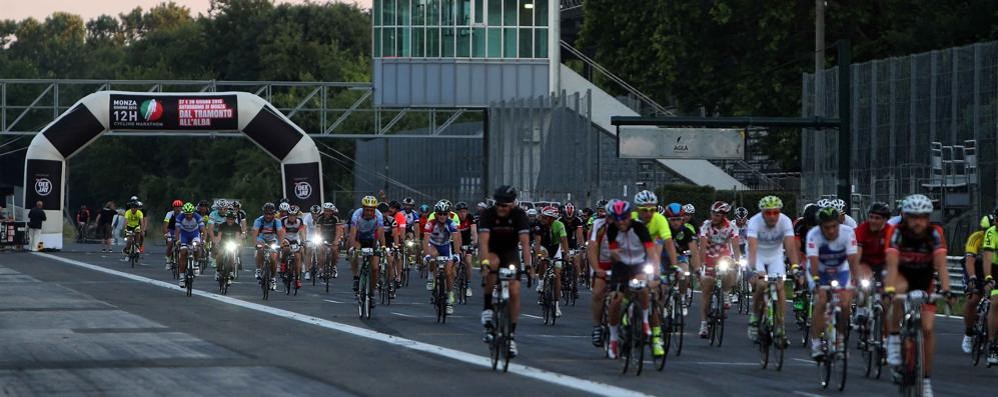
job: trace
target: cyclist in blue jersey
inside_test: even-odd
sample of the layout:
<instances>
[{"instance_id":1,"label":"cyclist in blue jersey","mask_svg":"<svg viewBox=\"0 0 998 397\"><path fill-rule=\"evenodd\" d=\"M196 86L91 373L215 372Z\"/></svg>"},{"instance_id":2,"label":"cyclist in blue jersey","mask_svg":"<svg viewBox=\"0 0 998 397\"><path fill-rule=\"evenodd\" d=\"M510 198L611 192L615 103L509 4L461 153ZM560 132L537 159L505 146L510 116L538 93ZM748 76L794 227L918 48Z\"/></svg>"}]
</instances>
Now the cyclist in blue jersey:
<instances>
[{"instance_id":1,"label":"cyclist in blue jersey","mask_svg":"<svg viewBox=\"0 0 998 397\"><path fill-rule=\"evenodd\" d=\"M163 221L163 231L166 242L166 252L165 256L166 264L166 270L170 270L171 258L171 254L173 251L175 228L175 220L180 216L182 207L184 203L180 200L174 200L172 204L173 209L167 213Z\"/></svg>"},{"instance_id":2,"label":"cyclist in blue jersey","mask_svg":"<svg viewBox=\"0 0 998 397\"><path fill-rule=\"evenodd\" d=\"M254 240L256 245L256 272L255 277L259 280L263 261L263 255L265 248L273 244L277 244L284 239L284 229L281 220L275 217L276 209L273 203L266 203L263 207L263 215L254 220L253 229ZM271 253L271 275L276 275L276 264L278 261L277 252ZM271 288L276 290L276 280L273 276L271 279Z\"/></svg>"},{"instance_id":3,"label":"cyclist in blue jersey","mask_svg":"<svg viewBox=\"0 0 998 397\"><path fill-rule=\"evenodd\" d=\"M187 265L186 262L188 254L189 246L194 246L201 243L201 236L204 231L204 223L200 214L195 214L195 209L193 204L188 202L182 208L183 215L175 220L175 241L180 244L179 267L180 274L185 274ZM181 277L178 284L182 288L186 288L186 277ZM195 251L195 260L201 259L198 255L198 251Z\"/></svg>"},{"instance_id":4,"label":"cyclist in blue jersey","mask_svg":"<svg viewBox=\"0 0 998 397\"><path fill-rule=\"evenodd\" d=\"M436 271L436 266L440 266L440 263L431 262L429 259L442 256L451 258L444 264L445 268L448 297L446 309L447 314L453 314L453 306L455 299L453 288L455 274L454 269L454 263L460 259L459 253L461 245L461 234L458 230L458 225L451 216L450 207L450 202L446 200L441 200L434 207L434 219L428 220L423 229L424 235L423 242L424 262L433 264L429 270L431 276L427 278L427 290L431 291L435 288L433 275Z\"/></svg>"},{"instance_id":5,"label":"cyclist in blue jersey","mask_svg":"<svg viewBox=\"0 0 998 397\"><path fill-rule=\"evenodd\" d=\"M360 248L375 248L374 255L371 259L371 269L378 269L381 255L379 248L385 246L384 225L384 218L382 213L376 209L378 202L374 196L365 196L362 200L362 207L355 210L351 217L350 224L350 237L349 242L354 251ZM351 259L351 269L353 276L353 289L355 293L359 290L358 256L354 255ZM371 271L371 285L377 285L378 271Z\"/></svg>"}]
</instances>

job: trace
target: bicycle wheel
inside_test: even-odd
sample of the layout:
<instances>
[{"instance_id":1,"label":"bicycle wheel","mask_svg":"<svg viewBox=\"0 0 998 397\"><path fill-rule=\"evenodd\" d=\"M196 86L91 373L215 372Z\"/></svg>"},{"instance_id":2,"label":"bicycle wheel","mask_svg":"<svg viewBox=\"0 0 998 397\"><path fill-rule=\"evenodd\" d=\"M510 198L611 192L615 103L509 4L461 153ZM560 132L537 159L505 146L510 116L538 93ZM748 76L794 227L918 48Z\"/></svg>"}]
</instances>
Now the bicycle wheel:
<instances>
[{"instance_id":1,"label":"bicycle wheel","mask_svg":"<svg viewBox=\"0 0 998 397\"><path fill-rule=\"evenodd\" d=\"M665 354L664 356L668 356L671 347L672 341L672 334L673 324L672 309L668 308L663 308L662 323L661 330L662 328L663 346ZM663 356L663 364L665 360Z\"/></svg>"},{"instance_id":2,"label":"bicycle wheel","mask_svg":"<svg viewBox=\"0 0 998 397\"><path fill-rule=\"evenodd\" d=\"M663 312L661 304L656 300L652 300L649 308L653 311L649 314L658 314L663 323L660 326L661 331L660 338L668 338L668 329L665 324L666 318ZM667 348L661 357L655 357L653 353L653 363L656 370L660 372L663 371L668 353ZM661 343L666 344L665 339Z\"/></svg>"},{"instance_id":3,"label":"bicycle wheel","mask_svg":"<svg viewBox=\"0 0 998 397\"><path fill-rule=\"evenodd\" d=\"M633 345L632 338L634 337L632 334L632 329L630 326L631 319L628 312L625 310L620 323L618 340L619 358L622 363L622 374L626 374L631 364L631 356L633 353L632 349Z\"/></svg>"},{"instance_id":4,"label":"bicycle wheel","mask_svg":"<svg viewBox=\"0 0 998 397\"><path fill-rule=\"evenodd\" d=\"M721 317L717 321L717 326L715 331L717 334L717 347L720 347L723 343L725 327L725 317L723 313L723 308Z\"/></svg>"},{"instance_id":5,"label":"bicycle wheel","mask_svg":"<svg viewBox=\"0 0 998 397\"><path fill-rule=\"evenodd\" d=\"M631 357L632 363L636 371L636 375L640 375L642 371L643 367L644 350L646 335L643 330L643 322L639 319L643 318L640 305L636 302L631 302L630 306L631 306L630 312L634 315L631 318L635 320L631 322L632 333L631 331L633 345Z\"/></svg>"},{"instance_id":6,"label":"bicycle wheel","mask_svg":"<svg viewBox=\"0 0 998 397\"><path fill-rule=\"evenodd\" d=\"M511 341L510 336L512 332L511 321L511 314L508 304L503 307L504 314L502 318L504 319L500 325L501 341L502 341L501 348L503 356L503 373L508 371L509 362L511 358Z\"/></svg>"},{"instance_id":7,"label":"bicycle wheel","mask_svg":"<svg viewBox=\"0 0 998 397\"><path fill-rule=\"evenodd\" d=\"M489 344L491 364L493 371L497 369L500 358L502 356L501 351L501 334L496 331L500 328L499 324L502 324L504 320L504 315L503 311L505 306L502 302L497 302L495 306L495 312L494 327L492 333L492 338Z\"/></svg>"},{"instance_id":8,"label":"bicycle wheel","mask_svg":"<svg viewBox=\"0 0 998 397\"><path fill-rule=\"evenodd\" d=\"M973 365L977 366L983 353L987 346L986 340L981 336L979 332L975 332L975 334L973 337L973 346L971 352Z\"/></svg>"},{"instance_id":9,"label":"bicycle wheel","mask_svg":"<svg viewBox=\"0 0 998 397\"><path fill-rule=\"evenodd\" d=\"M680 356L682 352L685 329L685 319L682 313L682 296L676 293L674 302L673 311L674 338L675 338L674 342L676 346L676 356Z\"/></svg>"},{"instance_id":10,"label":"bicycle wheel","mask_svg":"<svg viewBox=\"0 0 998 397\"><path fill-rule=\"evenodd\" d=\"M923 395L924 363L925 358L924 353L924 337L920 328L918 328L912 333L915 335L906 337L902 343L903 349L904 368L906 376L907 395L914 397Z\"/></svg>"},{"instance_id":11,"label":"bicycle wheel","mask_svg":"<svg viewBox=\"0 0 998 397\"><path fill-rule=\"evenodd\" d=\"M331 276L331 270L332 272L331 266L327 263L324 267L323 276L322 274L323 281L325 285L325 292L328 293L329 291L330 282Z\"/></svg>"},{"instance_id":12,"label":"bicycle wheel","mask_svg":"<svg viewBox=\"0 0 998 397\"><path fill-rule=\"evenodd\" d=\"M263 300L268 300L269 296L270 288L270 264L265 261L263 270L261 272L261 278L259 282L262 288Z\"/></svg>"},{"instance_id":13,"label":"bicycle wheel","mask_svg":"<svg viewBox=\"0 0 998 397\"><path fill-rule=\"evenodd\" d=\"M771 344L769 340L769 333L767 329L767 332L759 334L759 338L758 345L760 353L760 364L762 369L766 369L768 365L769 361L769 345Z\"/></svg>"},{"instance_id":14,"label":"bicycle wheel","mask_svg":"<svg viewBox=\"0 0 998 397\"><path fill-rule=\"evenodd\" d=\"M847 378L847 367L848 357L845 351L836 353L834 362L840 368L834 368L838 377L838 390L843 391L845 387ZM847 340L843 346L848 346Z\"/></svg>"},{"instance_id":15,"label":"bicycle wheel","mask_svg":"<svg viewBox=\"0 0 998 397\"><path fill-rule=\"evenodd\" d=\"M819 362L818 363L818 368L822 389L827 389L831 382L831 375L832 371L833 361L832 357L829 357L826 355L825 359ZM820 343L824 346L829 346L822 336L822 340ZM829 352L825 349L826 354Z\"/></svg>"},{"instance_id":16,"label":"bicycle wheel","mask_svg":"<svg viewBox=\"0 0 998 397\"><path fill-rule=\"evenodd\" d=\"M784 362L784 357L785 349L783 344L780 339L774 335L772 337L772 341L771 345L774 349L776 370L781 372Z\"/></svg>"}]
</instances>

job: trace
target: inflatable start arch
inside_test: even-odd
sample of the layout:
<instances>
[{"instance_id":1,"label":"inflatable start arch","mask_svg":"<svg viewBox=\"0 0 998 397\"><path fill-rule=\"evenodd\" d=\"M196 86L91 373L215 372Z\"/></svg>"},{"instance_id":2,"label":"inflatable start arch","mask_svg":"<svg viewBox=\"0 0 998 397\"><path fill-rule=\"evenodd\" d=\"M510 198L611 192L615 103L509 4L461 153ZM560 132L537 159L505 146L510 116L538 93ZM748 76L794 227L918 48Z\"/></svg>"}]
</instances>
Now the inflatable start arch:
<instances>
[{"instance_id":1,"label":"inflatable start arch","mask_svg":"<svg viewBox=\"0 0 998 397\"><path fill-rule=\"evenodd\" d=\"M24 178L25 195L24 208L34 208L37 201L41 201L48 220L43 225L41 240L47 248L62 249L62 240L66 161L107 131L196 131L215 132L224 131L241 132L282 164L283 193L292 203L304 208L323 203L322 170L319 153L313 140L301 129L261 97L242 92L200 93L148 93L113 91L102 91L84 97L34 137L27 151Z\"/></svg>"}]
</instances>

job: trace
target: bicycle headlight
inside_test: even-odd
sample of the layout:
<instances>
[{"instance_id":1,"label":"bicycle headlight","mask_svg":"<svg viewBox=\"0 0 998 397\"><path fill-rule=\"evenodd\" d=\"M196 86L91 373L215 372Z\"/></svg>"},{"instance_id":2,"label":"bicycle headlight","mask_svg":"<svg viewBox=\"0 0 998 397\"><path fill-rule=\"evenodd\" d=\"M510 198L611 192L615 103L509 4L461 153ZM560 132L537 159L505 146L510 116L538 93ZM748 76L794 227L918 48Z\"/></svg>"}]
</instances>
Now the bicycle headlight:
<instances>
[{"instance_id":1,"label":"bicycle headlight","mask_svg":"<svg viewBox=\"0 0 998 397\"><path fill-rule=\"evenodd\" d=\"M230 241L226 243L226 250L230 252L235 252L237 249L237 244L235 243L236 242Z\"/></svg>"},{"instance_id":2,"label":"bicycle headlight","mask_svg":"<svg viewBox=\"0 0 998 397\"><path fill-rule=\"evenodd\" d=\"M860 282L861 287L865 289L865 288L869 288L871 283L869 279L861 279Z\"/></svg>"},{"instance_id":3,"label":"bicycle headlight","mask_svg":"<svg viewBox=\"0 0 998 397\"><path fill-rule=\"evenodd\" d=\"M643 272L648 275L653 275L655 271L655 266L652 264L645 264L643 268Z\"/></svg>"},{"instance_id":4,"label":"bicycle headlight","mask_svg":"<svg viewBox=\"0 0 998 397\"><path fill-rule=\"evenodd\" d=\"M279 248L278 244L274 243L273 243L270 245L271 249L276 250Z\"/></svg>"},{"instance_id":5,"label":"bicycle headlight","mask_svg":"<svg viewBox=\"0 0 998 397\"><path fill-rule=\"evenodd\" d=\"M409 240L406 241L406 246L410 248L414 247L415 243L413 242L415 241Z\"/></svg>"},{"instance_id":6,"label":"bicycle headlight","mask_svg":"<svg viewBox=\"0 0 998 397\"><path fill-rule=\"evenodd\" d=\"M508 270L512 272L518 271L516 265L512 265L512 264L508 266Z\"/></svg>"},{"instance_id":7,"label":"bicycle headlight","mask_svg":"<svg viewBox=\"0 0 998 397\"><path fill-rule=\"evenodd\" d=\"M838 288L839 286L839 282L836 280L832 280L830 284L832 288Z\"/></svg>"},{"instance_id":8,"label":"bicycle headlight","mask_svg":"<svg viewBox=\"0 0 998 397\"><path fill-rule=\"evenodd\" d=\"M746 268L748 266L748 262L747 258L740 258L739 262L739 266L742 268Z\"/></svg>"},{"instance_id":9,"label":"bicycle headlight","mask_svg":"<svg viewBox=\"0 0 998 397\"><path fill-rule=\"evenodd\" d=\"M727 260L720 260L718 263L718 270L721 272L726 272L729 270L730 266L730 262Z\"/></svg>"},{"instance_id":10,"label":"bicycle headlight","mask_svg":"<svg viewBox=\"0 0 998 397\"><path fill-rule=\"evenodd\" d=\"M318 245L322 243L322 239L321 236L317 235L313 235L311 240L314 244Z\"/></svg>"}]
</instances>

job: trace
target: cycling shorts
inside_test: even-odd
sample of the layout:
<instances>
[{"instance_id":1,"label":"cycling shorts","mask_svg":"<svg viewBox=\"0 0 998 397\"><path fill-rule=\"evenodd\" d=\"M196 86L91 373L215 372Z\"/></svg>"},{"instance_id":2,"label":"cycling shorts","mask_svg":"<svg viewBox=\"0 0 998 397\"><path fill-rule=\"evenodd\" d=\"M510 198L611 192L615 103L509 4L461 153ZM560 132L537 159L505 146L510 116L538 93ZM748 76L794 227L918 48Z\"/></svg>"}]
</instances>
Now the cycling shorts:
<instances>
[{"instance_id":1,"label":"cycling shorts","mask_svg":"<svg viewBox=\"0 0 998 397\"><path fill-rule=\"evenodd\" d=\"M637 265L627 265L622 262L616 262L612 264L611 272L610 285L611 290L616 291L626 291L629 281L641 272L641 266Z\"/></svg>"},{"instance_id":2,"label":"cycling shorts","mask_svg":"<svg viewBox=\"0 0 998 397\"><path fill-rule=\"evenodd\" d=\"M777 256L767 257L759 256L756 261L755 270L758 273L765 273L770 276L773 277L779 276L787 274L785 261L782 255Z\"/></svg>"},{"instance_id":3,"label":"cycling shorts","mask_svg":"<svg viewBox=\"0 0 998 397\"><path fill-rule=\"evenodd\" d=\"M378 248L378 244L376 240L359 240L360 248L370 248L374 249L374 256L381 257L381 251L376 248Z\"/></svg>"},{"instance_id":4,"label":"cycling shorts","mask_svg":"<svg viewBox=\"0 0 998 397\"><path fill-rule=\"evenodd\" d=\"M934 291L933 287L934 281L934 268L931 266L914 267L902 265L898 267L899 274L903 276L908 281L908 291L918 290L927 291Z\"/></svg>"},{"instance_id":5,"label":"cycling shorts","mask_svg":"<svg viewBox=\"0 0 998 397\"><path fill-rule=\"evenodd\" d=\"M450 257L452 254L452 244L441 245L437 245L430 242L430 246L434 248L437 252L437 256L446 256Z\"/></svg>"},{"instance_id":6,"label":"cycling shorts","mask_svg":"<svg viewBox=\"0 0 998 397\"><path fill-rule=\"evenodd\" d=\"M829 268L825 271L819 273L819 278L817 281L817 286L830 286L833 280L837 281L840 286L844 287L848 286L851 280L851 275L848 269L844 270L839 270L835 268ZM813 278L809 278L809 284L814 284Z\"/></svg>"},{"instance_id":7,"label":"cycling shorts","mask_svg":"<svg viewBox=\"0 0 998 397\"><path fill-rule=\"evenodd\" d=\"M185 245L189 246L195 243L200 243L201 241L200 231L196 231L190 232L180 231L180 243L183 247Z\"/></svg>"}]
</instances>

